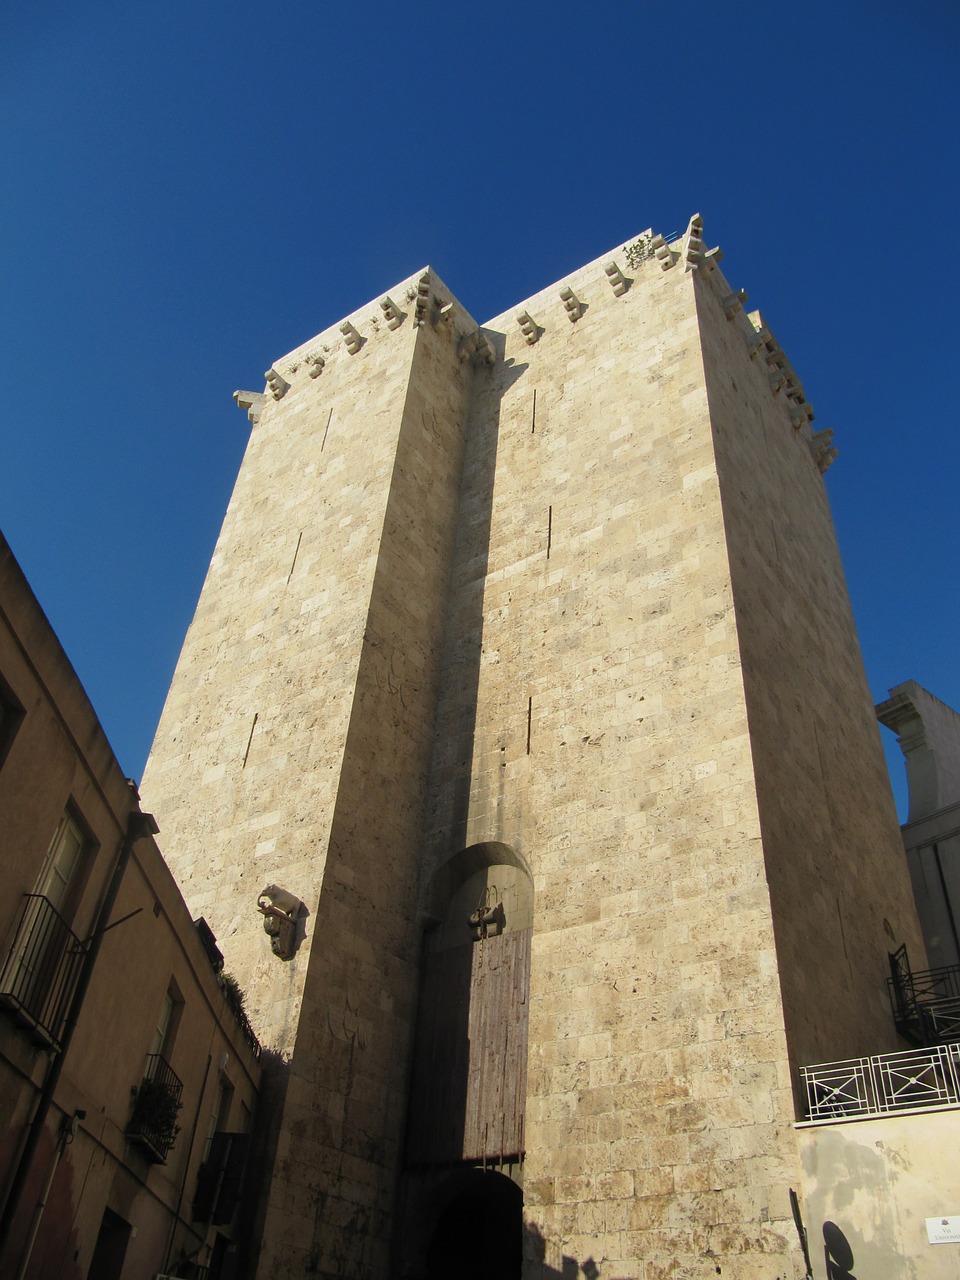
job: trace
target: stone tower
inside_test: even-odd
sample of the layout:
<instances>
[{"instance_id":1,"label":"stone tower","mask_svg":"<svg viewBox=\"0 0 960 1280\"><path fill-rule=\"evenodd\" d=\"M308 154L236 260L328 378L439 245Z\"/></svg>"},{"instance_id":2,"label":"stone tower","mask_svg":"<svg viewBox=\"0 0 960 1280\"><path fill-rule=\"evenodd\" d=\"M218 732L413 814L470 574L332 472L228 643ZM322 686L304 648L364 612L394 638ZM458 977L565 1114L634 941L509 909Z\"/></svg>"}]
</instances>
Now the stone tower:
<instances>
[{"instance_id":1,"label":"stone tower","mask_svg":"<svg viewBox=\"0 0 960 1280\"><path fill-rule=\"evenodd\" d=\"M886 999L887 951L901 941L922 955L896 819L822 480L834 452L772 332L725 282L697 217L674 243L648 232L479 328L431 269L274 363L264 394L236 393L254 423L250 443L154 743L141 792L161 824L163 847L194 913L210 921L277 1069L257 1276L518 1276L521 1242L525 1276L660 1277L705 1274L755 1280L804 1274L788 1193L802 1184L794 1125L796 1067L898 1047Z\"/></svg>"}]
</instances>

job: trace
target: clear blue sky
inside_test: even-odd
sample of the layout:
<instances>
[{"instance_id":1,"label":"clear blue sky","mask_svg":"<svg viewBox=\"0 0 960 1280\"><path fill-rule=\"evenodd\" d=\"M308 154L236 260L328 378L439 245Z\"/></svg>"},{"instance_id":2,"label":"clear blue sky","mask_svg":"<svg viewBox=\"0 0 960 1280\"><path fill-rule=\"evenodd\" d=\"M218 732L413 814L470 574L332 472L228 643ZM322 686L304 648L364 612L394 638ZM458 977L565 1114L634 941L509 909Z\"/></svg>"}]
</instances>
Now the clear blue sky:
<instances>
[{"instance_id":1,"label":"clear blue sky","mask_svg":"<svg viewBox=\"0 0 960 1280\"><path fill-rule=\"evenodd\" d=\"M235 387L258 388L271 361L429 262L481 322L650 225L667 234L700 210L730 280L764 311L802 379L822 427L834 426L841 455L827 478L874 698L910 677L959 709L958 624L957 218L960 19L954 0L716 4L548 3L374 3L61 0L8 0L0 17L0 342L6 386L0 478L0 523L87 689L124 768L138 778L240 461L249 424L230 399Z\"/></svg>"}]
</instances>

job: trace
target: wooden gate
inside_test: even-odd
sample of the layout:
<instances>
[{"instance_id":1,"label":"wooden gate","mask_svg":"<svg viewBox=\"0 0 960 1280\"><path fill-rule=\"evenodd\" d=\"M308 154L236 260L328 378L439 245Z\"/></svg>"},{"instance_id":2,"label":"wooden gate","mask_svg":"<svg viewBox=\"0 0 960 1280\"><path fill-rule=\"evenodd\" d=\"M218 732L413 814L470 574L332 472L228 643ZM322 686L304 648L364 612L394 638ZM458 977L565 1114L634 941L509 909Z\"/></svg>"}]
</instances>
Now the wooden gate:
<instances>
[{"instance_id":1,"label":"wooden gate","mask_svg":"<svg viewBox=\"0 0 960 1280\"><path fill-rule=\"evenodd\" d=\"M521 929L424 955L408 1119L406 1156L408 1165L469 1161L501 1163L523 1155L531 929Z\"/></svg>"}]
</instances>

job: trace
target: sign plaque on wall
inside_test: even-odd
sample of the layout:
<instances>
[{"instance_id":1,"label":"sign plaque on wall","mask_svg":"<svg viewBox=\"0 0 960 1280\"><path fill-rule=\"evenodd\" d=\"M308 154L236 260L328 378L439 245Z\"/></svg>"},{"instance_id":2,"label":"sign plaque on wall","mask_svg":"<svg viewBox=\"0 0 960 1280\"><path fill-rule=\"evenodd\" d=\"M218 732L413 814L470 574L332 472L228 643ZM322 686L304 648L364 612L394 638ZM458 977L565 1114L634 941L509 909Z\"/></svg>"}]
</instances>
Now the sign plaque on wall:
<instances>
[{"instance_id":1,"label":"sign plaque on wall","mask_svg":"<svg viewBox=\"0 0 960 1280\"><path fill-rule=\"evenodd\" d=\"M941 1244L960 1243L960 1215L946 1216L925 1219L929 1244Z\"/></svg>"}]
</instances>

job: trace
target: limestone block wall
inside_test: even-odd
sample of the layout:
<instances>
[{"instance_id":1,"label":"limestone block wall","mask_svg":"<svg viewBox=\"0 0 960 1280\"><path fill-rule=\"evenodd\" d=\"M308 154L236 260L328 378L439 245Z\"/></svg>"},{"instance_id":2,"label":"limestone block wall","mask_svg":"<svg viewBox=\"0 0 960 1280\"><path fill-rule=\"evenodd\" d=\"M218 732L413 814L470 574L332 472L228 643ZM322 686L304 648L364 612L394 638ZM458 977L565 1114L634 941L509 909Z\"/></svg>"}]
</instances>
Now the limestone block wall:
<instances>
[{"instance_id":1,"label":"limestone block wall","mask_svg":"<svg viewBox=\"0 0 960 1280\"><path fill-rule=\"evenodd\" d=\"M289 1056L293 1049L319 894L397 450L403 408L417 336L407 292L416 294L417 276L392 292L407 319L394 331L374 303L345 320L364 341L354 355L339 327L332 327L275 364L281 398L255 397L253 431L195 615L185 642L141 785L162 826L164 850L192 909L209 920L248 999L250 1014L267 1047ZM256 907L259 891L274 882L303 900L308 913L297 957L284 964L273 955Z\"/></svg>"},{"instance_id":2,"label":"limestone block wall","mask_svg":"<svg viewBox=\"0 0 960 1280\"><path fill-rule=\"evenodd\" d=\"M292 1063L274 1179L270 1191L259 1274L266 1276L290 1266L296 1273L388 1275L393 1209L402 1139L420 953L416 892L442 654L444 606L449 586L460 489L471 364L458 358L458 340L475 326L458 307L448 321L437 317L434 305L416 340L372 585L321 886L312 927L315 936ZM447 298L433 275L431 297Z\"/></svg>"},{"instance_id":3,"label":"limestone block wall","mask_svg":"<svg viewBox=\"0 0 960 1280\"><path fill-rule=\"evenodd\" d=\"M888 953L907 941L911 955L923 955L895 812L821 471L830 458L799 407L803 390L762 317L723 311L730 289L718 271L698 274L696 287L705 376L713 426L765 856L792 1067L903 1048L895 1032L887 993Z\"/></svg>"},{"instance_id":4,"label":"limestone block wall","mask_svg":"<svg viewBox=\"0 0 960 1280\"><path fill-rule=\"evenodd\" d=\"M729 567L692 277L651 257L632 270L620 259L631 288L617 297L599 259L518 307L544 332L529 346L512 311L485 327L503 336L504 360L475 386L433 784L426 875L462 846L493 839L514 847L533 871L534 893L524 1188L532 1276L539 1246L550 1275L572 1257L605 1275L656 1278L703 1265L705 1255L735 1257L738 1278L795 1274L787 1188L798 1178L788 1068ZM568 318L561 287L586 305L576 322Z\"/></svg>"},{"instance_id":5,"label":"limestone block wall","mask_svg":"<svg viewBox=\"0 0 960 1280\"><path fill-rule=\"evenodd\" d=\"M426 776L430 760L472 366L461 345L477 326L430 271L400 284L372 316L367 308L273 365L266 396L242 395L257 422L143 781L191 904L209 918L245 991L257 1031L284 1062L274 1105L273 1146L267 1155L259 1275L289 1267L334 1275L346 1256L384 1274L403 1117L420 939L415 919ZM303 899L307 911L297 956L285 962L273 955L256 910L257 893L271 881Z\"/></svg>"}]
</instances>

